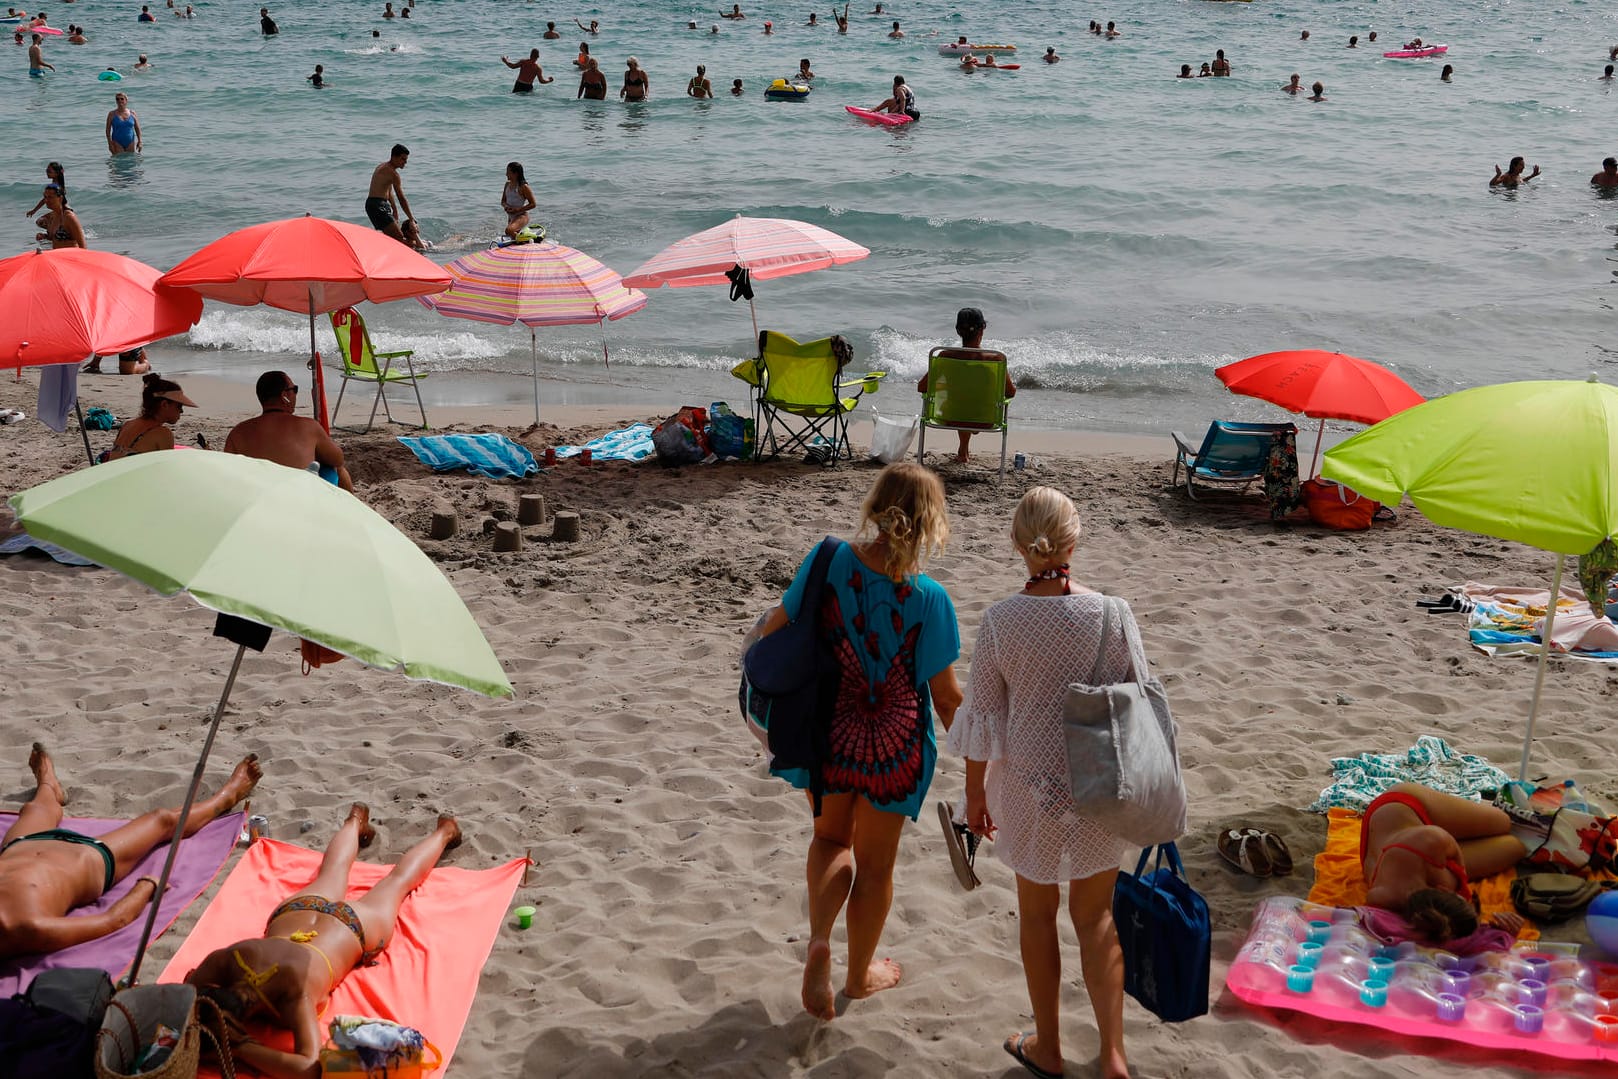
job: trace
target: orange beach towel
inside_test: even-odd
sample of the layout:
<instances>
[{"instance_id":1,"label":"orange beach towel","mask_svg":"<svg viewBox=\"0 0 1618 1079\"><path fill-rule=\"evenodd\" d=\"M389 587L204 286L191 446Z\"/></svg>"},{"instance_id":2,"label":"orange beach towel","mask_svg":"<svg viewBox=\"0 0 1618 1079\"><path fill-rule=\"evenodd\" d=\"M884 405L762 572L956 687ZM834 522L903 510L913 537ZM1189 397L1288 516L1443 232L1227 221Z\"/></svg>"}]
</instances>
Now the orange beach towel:
<instances>
[{"instance_id":1,"label":"orange beach towel","mask_svg":"<svg viewBox=\"0 0 1618 1079\"><path fill-rule=\"evenodd\" d=\"M1315 859L1315 883L1308 896L1310 902L1326 906L1351 907L1363 905L1366 899L1367 887L1359 857L1361 813L1333 807L1328 813L1328 829L1325 847ZM1507 870L1492 876L1471 882L1485 917L1498 912L1514 911L1510 895L1511 884L1516 875L1515 870ZM1519 940L1538 940L1540 932L1529 922L1518 935Z\"/></svg>"},{"instance_id":2,"label":"orange beach towel","mask_svg":"<svg viewBox=\"0 0 1618 1079\"><path fill-rule=\"evenodd\" d=\"M483 872L440 866L403 904L394 937L376 966L357 968L342 981L321 1017L323 1023L339 1013L384 1018L417 1028L442 1052L446 1070L470 1013L484 963L489 955L523 871L525 860L520 858ZM266 838L250 846L158 981L179 983L209 953L243 939L261 936L268 916L281 899L308 885L317 874L321 853ZM354 866L346 899L356 898L385 875L390 867L360 862ZM291 1049L290 1034L272 1032L265 1039L268 1044Z\"/></svg>"}]
</instances>

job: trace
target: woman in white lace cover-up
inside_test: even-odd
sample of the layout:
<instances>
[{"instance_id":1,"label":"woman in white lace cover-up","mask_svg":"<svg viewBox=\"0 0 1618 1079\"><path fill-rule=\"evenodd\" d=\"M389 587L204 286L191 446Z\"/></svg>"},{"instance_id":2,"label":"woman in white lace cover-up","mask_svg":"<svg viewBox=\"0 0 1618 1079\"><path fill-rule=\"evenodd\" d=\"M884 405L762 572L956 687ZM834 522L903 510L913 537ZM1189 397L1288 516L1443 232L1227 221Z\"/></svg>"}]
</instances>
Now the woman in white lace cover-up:
<instances>
[{"instance_id":1,"label":"woman in white lace cover-up","mask_svg":"<svg viewBox=\"0 0 1618 1079\"><path fill-rule=\"evenodd\" d=\"M973 654L967 699L949 736L948 746L967 759L966 823L977 835L994 839L995 856L1016 871L1021 949L1036 1031L1011 1035L1004 1047L1036 1076L1062 1074L1059 1008L1062 979L1057 920L1061 906L1060 883L1070 881L1068 909L1080 942L1083 977L1095 1012L1101 1045L1099 1074L1109 1079L1129 1076L1123 1043L1123 959L1111 912L1113 888L1126 843L1076 812L1070 793L1069 766L1062 724L1064 698L1070 682L1091 682L1103 646L1098 683L1126 681L1132 669L1124 625L1116 625L1102 643L1103 596L1069 580L1068 563L1080 533L1079 515L1069 498L1054 489L1041 486L1027 493L1014 516L1012 538L1031 575L1023 591L992 606L983 616ZM1126 605L1119 605L1125 624L1134 621Z\"/></svg>"}]
</instances>

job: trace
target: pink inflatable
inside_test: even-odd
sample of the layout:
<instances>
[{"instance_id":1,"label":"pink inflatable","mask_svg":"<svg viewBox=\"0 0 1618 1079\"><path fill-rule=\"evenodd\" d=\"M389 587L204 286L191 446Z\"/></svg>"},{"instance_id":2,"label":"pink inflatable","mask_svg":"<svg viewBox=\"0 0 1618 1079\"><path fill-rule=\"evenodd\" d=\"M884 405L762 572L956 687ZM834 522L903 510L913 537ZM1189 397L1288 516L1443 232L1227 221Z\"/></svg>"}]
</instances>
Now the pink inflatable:
<instances>
[{"instance_id":1,"label":"pink inflatable","mask_svg":"<svg viewBox=\"0 0 1618 1079\"><path fill-rule=\"evenodd\" d=\"M854 106L845 106L845 110L850 114L868 123L886 126L898 126L912 122L912 118L904 114L897 114L881 113Z\"/></svg>"},{"instance_id":2,"label":"pink inflatable","mask_svg":"<svg viewBox=\"0 0 1618 1079\"><path fill-rule=\"evenodd\" d=\"M1384 58L1423 58L1442 55L1447 53L1449 46L1445 44L1439 44L1412 50L1406 49L1391 51L1383 53Z\"/></svg>"},{"instance_id":3,"label":"pink inflatable","mask_svg":"<svg viewBox=\"0 0 1618 1079\"><path fill-rule=\"evenodd\" d=\"M1385 947L1361 928L1355 910L1315 906L1291 897L1272 897L1261 904L1247 939L1227 974L1227 987L1249 1004L1298 1011L1340 1023L1368 1026L1400 1034L1448 1039L1480 1047L1572 1059L1618 1061L1618 965L1582 960L1559 945L1528 946L1465 957L1408 943Z\"/></svg>"}]
</instances>

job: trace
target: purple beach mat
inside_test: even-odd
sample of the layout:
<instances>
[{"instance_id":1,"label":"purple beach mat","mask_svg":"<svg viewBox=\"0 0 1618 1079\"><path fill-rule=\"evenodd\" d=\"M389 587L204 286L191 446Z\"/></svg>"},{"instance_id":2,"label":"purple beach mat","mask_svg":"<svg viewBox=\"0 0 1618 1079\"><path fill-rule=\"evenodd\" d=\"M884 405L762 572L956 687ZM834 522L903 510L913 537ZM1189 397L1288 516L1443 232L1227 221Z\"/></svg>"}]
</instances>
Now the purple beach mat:
<instances>
[{"instance_id":1,"label":"purple beach mat","mask_svg":"<svg viewBox=\"0 0 1618 1079\"><path fill-rule=\"evenodd\" d=\"M160 936L215 879L236 845L246 815L236 811L207 824L198 833L183 842L173 870L169 888L160 905L153 940ZM116 981L132 963L146 915L145 909L133 923L105 937L50 954L0 961L0 999L22 992L40 971L60 967L102 968ZM165 842L146 855L130 874L92 905L75 909L70 916L101 912L130 891L142 875L159 876L169 847ZM101 836L129 822L121 819L64 818L60 826L92 836ZM0 835L15 823L17 814L0 812Z\"/></svg>"}]
</instances>

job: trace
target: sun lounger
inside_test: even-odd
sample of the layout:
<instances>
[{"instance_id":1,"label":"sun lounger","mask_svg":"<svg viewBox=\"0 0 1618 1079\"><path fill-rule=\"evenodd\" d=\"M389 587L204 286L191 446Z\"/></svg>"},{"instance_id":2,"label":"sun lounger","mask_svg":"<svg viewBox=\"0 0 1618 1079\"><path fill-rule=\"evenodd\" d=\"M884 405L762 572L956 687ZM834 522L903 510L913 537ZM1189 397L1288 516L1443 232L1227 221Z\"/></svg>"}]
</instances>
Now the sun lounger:
<instances>
[{"instance_id":1,"label":"sun lounger","mask_svg":"<svg viewBox=\"0 0 1618 1079\"><path fill-rule=\"evenodd\" d=\"M1197 498L1196 485L1234 487L1244 490L1251 484L1263 478L1274 436L1289 430L1296 434L1295 425L1288 423L1245 423L1213 421L1199 446L1194 445L1181 432L1171 432L1177 446L1172 482L1178 483L1180 469L1184 468L1187 494L1193 499Z\"/></svg>"}]
</instances>

